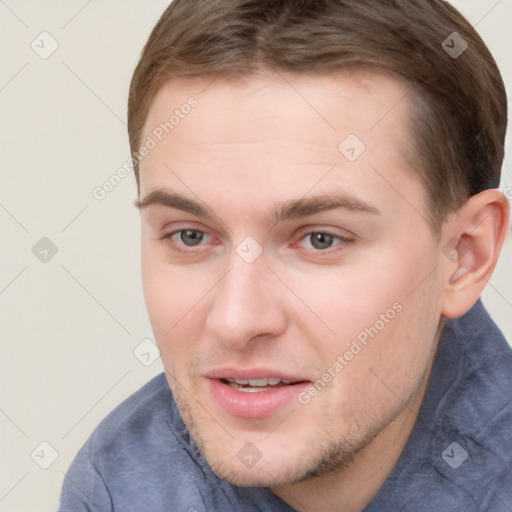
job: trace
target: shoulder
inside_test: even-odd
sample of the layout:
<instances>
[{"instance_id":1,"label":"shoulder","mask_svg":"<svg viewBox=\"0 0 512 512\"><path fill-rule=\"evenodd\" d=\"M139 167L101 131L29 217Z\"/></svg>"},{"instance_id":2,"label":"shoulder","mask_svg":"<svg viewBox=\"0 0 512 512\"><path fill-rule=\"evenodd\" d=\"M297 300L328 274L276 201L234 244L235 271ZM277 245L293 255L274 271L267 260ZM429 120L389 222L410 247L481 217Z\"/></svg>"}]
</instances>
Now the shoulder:
<instances>
[{"instance_id":1,"label":"shoulder","mask_svg":"<svg viewBox=\"0 0 512 512\"><path fill-rule=\"evenodd\" d=\"M479 302L470 312L457 320L449 322L445 330L445 356L453 357L453 364L444 366L443 371L453 371L454 378L439 402L436 433L433 440L434 465L437 472L465 493L486 510L501 510L504 503L512 503L512 350L499 329Z\"/></svg>"},{"instance_id":2,"label":"shoulder","mask_svg":"<svg viewBox=\"0 0 512 512\"><path fill-rule=\"evenodd\" d=\"M173 405L172 396L169 387L165 378L165 374L161 373L149 381L123 401L104 418L95 429L93 436L104 441L113 440L121 433L125 434L143 427L154 426L155 421L162 421L167 415L172 414Z\"/></svg>"},{"instance_id":3,"label":"shoulder","mask_svg":"<svg viewBox=\"0 0 512 512\"><path fill-rule=\"evenodd\" d=\"M153 456L157 459L163 447L167 453L183 451L188 452L192 455L196 454L196 449L183 422L172 395L164 373L161 373L148 382L126 399L102 420L93 433L89 441L91 454L104 471L110 466L117 465L123 462L128 462L139 453L145 451L147 463L155 464L157 460L151 460Z\"/></svg>"}]
</instances>

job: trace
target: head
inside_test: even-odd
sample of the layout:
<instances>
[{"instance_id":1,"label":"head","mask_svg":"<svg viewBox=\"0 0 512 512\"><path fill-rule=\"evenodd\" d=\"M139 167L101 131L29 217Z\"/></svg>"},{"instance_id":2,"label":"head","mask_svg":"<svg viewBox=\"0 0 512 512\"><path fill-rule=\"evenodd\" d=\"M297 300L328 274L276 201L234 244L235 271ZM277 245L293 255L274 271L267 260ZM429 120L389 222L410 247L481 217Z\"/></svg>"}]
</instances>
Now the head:
<instances>
[{"instance_id":1,"label":"head","mask_svg":"<svg viewBox=\"0 0 512 512\"><path fill-rule=\"evenodd\" d=\"M220 0L213 2L175 0L162 16L145 47L130 87L128 121L142 216L142 258L144 291L151 321L170 385L186 425L211 466L221 477L240 485L284 485L327 472L355 457L392 424L403 424L404 413L420 405L444 318L460 317L475 303L493 269L507 229L508 205L498 187L506 125L506 98L500 74L484 43L460 14L442 0L390 0L385 2L336 0Z\"/></svg>"}]
</instances>

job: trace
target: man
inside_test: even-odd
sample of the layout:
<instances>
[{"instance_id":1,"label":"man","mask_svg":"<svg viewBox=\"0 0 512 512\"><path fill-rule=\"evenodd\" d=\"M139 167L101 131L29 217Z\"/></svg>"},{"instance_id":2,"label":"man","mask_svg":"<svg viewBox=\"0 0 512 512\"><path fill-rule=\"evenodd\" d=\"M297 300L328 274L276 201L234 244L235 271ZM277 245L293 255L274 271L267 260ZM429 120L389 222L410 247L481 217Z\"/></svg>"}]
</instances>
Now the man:
<instances>
[{"instance_id":1,"label":"man","mask_svg":"<svg viewBox=\"0 0 512 512\"><path fill-rule=\"evenodd\" d=\"M442 0L219 0L215 2L174 0L153 30L132 80L127 118L142 221L142 271L146 302L165 371L124 402L103 421L80 452L65 479L60 511L372 511L504 511L512 508L512 354L506 342L478 299L492 272L508 230L509 205L498 188L506 124L506 96L498 68L481 39L460 14Z\"/></svg>"}]
</instances>

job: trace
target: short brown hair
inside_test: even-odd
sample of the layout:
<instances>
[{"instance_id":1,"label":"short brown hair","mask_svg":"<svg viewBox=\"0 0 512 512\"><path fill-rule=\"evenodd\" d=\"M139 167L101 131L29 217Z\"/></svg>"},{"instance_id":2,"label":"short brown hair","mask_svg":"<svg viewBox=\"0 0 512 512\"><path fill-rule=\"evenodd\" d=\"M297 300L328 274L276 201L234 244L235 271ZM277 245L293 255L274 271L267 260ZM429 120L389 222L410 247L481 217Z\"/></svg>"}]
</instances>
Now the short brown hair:
<instances>
[{"instance_id":1,"label":"short brown hair","mask_svg":"<svg viewBox=\"0 0 512 512\"><path fill-rule=\"evenodd\" d=\"M430 220L434 230L438 231L447 213L459 207L471 196L485 189L498 187L504 154L504 144L507 121L507 104L504 84L496 62L478 33L458 11L442 0L174 0L160 18L144 48L130 85L128 108L128 129L132 155L136 155L141 143L141 135L151 102L162 85L172 78L221 75L228 77L250 75L263 70L303 73L327 73L351 66L374 67L405 78L413 87L412 135L417 169L428 191ZM460 55L449 52L456 44L466 50ZM134 171L139 185L138 159L134 158Z\"/></svg>"}]
</instances>

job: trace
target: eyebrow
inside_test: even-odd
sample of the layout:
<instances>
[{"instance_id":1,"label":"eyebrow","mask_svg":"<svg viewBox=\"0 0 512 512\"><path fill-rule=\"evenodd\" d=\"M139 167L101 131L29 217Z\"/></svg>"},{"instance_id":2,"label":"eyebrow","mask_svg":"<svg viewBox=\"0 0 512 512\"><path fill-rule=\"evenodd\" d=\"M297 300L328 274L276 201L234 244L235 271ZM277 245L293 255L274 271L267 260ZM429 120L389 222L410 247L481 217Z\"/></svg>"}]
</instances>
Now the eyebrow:
<instances>
[{"instance_id":1,"label":"eyebrow","mask_svg":"<svg viewBox=\"0 0 512 512\"><path fill-rule=\"evenodd\" d=\"M306 217L326 211L337 209L343 209L349 212L360 213L368 213L380 215L380 211L376 207L353 196L348 194L338 194L320 195L307 198L303 198L286 202L273 209L271 213L273 219L275 223Z\"/></svg>"},{"instance_id":2,"label":"eyebrow","mask_svg":"<svg viewBox=\"0 0 512 512\"><path fill-rule=\"evenodd\" d=\"M271 210L271 217L276 224L288 220L299 219L329 210L340 209L356 213L368 213L380 215L380 211L376 207L349 194L342 193L313 196L284 202ZM150 206L158 205L184 211L198 217L210 219L215 216L212 210L200 202L183 196L160 189L150 192L142 201L135 201L135 206L142 210Z\"/></svg>"},{"instance_id":3,"label":"eyebrow","mask_svg":"<svg viewBox=\"0 0 512 512\"><path fill-rule=\"evenodd\" d=\"M181 196L177 194L168 192L164 190L158 189L148 194L142 201L138 200L135 201L135 206L142 210L150 206L159 205L184 211L198 217L207 218L211 218L214 216L212 211L206 206L197 201Z\"/></svg>"}]
</instances>

